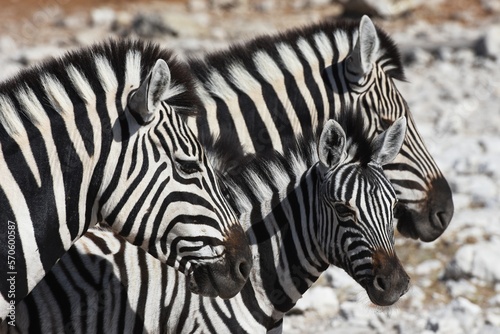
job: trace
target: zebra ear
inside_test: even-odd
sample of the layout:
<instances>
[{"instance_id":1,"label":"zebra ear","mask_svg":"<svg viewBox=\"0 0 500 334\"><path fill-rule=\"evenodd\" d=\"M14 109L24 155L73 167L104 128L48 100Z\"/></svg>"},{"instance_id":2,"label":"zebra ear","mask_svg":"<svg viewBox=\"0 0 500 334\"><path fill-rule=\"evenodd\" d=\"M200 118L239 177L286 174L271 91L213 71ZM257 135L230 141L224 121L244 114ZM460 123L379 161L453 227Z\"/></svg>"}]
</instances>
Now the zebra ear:
<instances>
[{"instance_id":1,"label":"zebra ear","mask_svg":"<svg viewBox=\"0 0 500 334\"><path fill-rule=\"evenodd\" d=\"M345 151L346 136L343 130L340 125L336 121L332 120L328 120L325 124L319 140L318 147L318 152L319 160L325 167L332 168L338 165Z\"/></svg>"},{"instance_id":2,"label":"zebra ear","mask_svg":"<svg viewBox=\"0 0 500 334\"><path fill-rule=\"evenodd\" d=\"M128 103L128 107L130 111L139 122L141 124L145 124L149 122L153 119L154 115L157 110L160 103L163 99L167 91L170 87L171 77L170 71L168 66L164 60L158 59L152 70L140 86L133 94L130 98Z\"/></svg>"},{"instance_id":3,"label":"zebra ear","mask_svg":"<svg viewBox=\"0 0 500 334\"><path fill-rule=\"evenodd\" d=\"M367 74L371 72L373 65L380 47L380 43L376 29L373 23L368 16L364 15L360 22L357 41L347 61L347 67L348 71L357 76L362 77L366 76Z\"/></svg>"},{"instance_id":4,"label":"zebra ear","mask_svg":"<svg viewBox=\"0 0 500 334\"><path fill-rule=\"evenodd\" d=\"M407 125L406 119L403 115L395 121L387 130L377 135L372 143L372 147L373 151L372 160L382 166L388 163L392 162L399 152L402 146L405 137Z\"/></svg>"}]
</instances>

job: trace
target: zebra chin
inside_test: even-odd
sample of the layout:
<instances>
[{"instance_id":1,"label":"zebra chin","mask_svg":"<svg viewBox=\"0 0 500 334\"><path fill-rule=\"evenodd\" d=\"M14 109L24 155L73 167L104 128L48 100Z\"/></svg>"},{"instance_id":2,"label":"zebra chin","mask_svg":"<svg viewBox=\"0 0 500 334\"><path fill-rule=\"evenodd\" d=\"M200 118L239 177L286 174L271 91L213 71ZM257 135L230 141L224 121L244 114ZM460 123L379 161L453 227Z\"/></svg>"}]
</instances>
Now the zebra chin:
<instances>
[{"instance_id":1,"label":"zebra chin","mask_svg":"<svg viewBox=\"0 0 500 334\"><path fill-rule=\"evenodd\" d=\"M428 191L426 201L422 204L418 204L414 208L412 204L405 204L403 200L399 202L395 210L395 216L398 220L397 229L403 236L414 239L419 239L425 242L432 242L442 235L448 226L453 216L454 208L451 189L445 178L439 178L431 182L430 190Z\"/></svg>"},{"instance_id":2,"label":"zebra chin","mask_svg":"<svg viewBox=\"0 0 500 334\"><path fill-rule=\"evenodd\" d=\"M252 254L245 235L240 226L234 226L230 230L224 241L225 249L224 255L216 261L208 263L193 265L193 269L187 276L189 283L189 287L191 292L207 297L219 297L224 299L228 299L233 297L240 292L246 283L250 274L253 262Z\"/></svg>"}]
</instances>

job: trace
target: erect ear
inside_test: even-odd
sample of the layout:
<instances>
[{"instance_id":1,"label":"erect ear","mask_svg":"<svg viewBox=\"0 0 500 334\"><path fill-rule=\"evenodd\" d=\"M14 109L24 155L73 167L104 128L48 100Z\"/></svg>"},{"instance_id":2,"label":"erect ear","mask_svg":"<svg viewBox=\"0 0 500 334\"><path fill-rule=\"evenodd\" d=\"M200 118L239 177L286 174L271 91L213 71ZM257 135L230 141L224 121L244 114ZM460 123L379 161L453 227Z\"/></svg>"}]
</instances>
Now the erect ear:
<instances>
[{"instance_id":1,"label":"erect ear","mask_svg":"<svg viewBox=\"0 0 500 334\"><path fill-rule=\"evenodd\" d=\"M345 150L346 137L344 132L340 125L336 121L332 120L328 120L325 124L319 140L318 147L318 152L319 160L325 167L332 168L338 165L340 161Z\"/></svg>"},{"instance_id":2,"label":"erect ear","mask_svg":"<svg viewBox=\"0 0 500 334\"><path fill-rule=\"evenodd\" d=\"M128 104L129 110L140 124L145 124L149 122L153 119L154 114L158 109L159 104L164 98L167 92L170 87L171 77L170 71L168 66L164 60L158 59L152 70L139 87L130 98Z\"/></svg>"},{"instance_id":3,"label":"erect ear","mask_svg":"<svg viewBox=\"0 0 500 334\"><path fill-rule=\"evenodd\" d=\"M407 125L406 118L402 116L395 121L388 129L376 136L372 143L372 147L373 151L372 160L382 166L388 163L392 162L399 152L402 146L405 137Z\"/></svg>"},{"instance_id":4,"label":"erect ear","mask_svg":"<svg viewBox=\"0 0 500 334\"><path fill-rule=\"evenodd\" d=\"M364 15L360 22L357 41L349 57L351 58L347 63L347 70L356 76L363 77L370 73L371 71L380 47L380 41L375 26L368 16Z\"/></svg>"}]
</instances>

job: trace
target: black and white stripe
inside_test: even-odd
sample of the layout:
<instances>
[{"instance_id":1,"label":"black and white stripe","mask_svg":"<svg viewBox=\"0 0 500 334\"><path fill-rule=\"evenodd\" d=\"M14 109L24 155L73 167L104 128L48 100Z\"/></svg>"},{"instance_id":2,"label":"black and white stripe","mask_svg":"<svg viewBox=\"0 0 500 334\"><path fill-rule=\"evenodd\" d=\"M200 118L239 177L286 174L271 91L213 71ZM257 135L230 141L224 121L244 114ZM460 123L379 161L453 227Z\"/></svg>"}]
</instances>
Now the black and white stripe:
<instances>
[{"instance_id":1,"label":"black and white stripe","mask_svg":"<svg viewBox=\"0 0 500 334\"><path fill-rule=\"evenodd\" d=\"M193 290L212 296L220 295L228 297L237 293L245 281L251 258L244 233L233 211L222 194L216 177L197 139L185 123L186 116L197 112L200 103L189 71L168 52L153 45L133 41L108 42L70 53L60 59L54 59L22 72L16 77L0 85L0 254L7 254L8 222L15 222L15 265L10 269L7 258L0 260L0 319L6 319L9 286L5 274L15 272L15 300L19 301L40 281L56 262L87 229L99 222L106 223L115 231L162 261L191 276ZM207 272L216 277L209 281L200 281L197 277Z\"/></svg>"},{"instance_id":2,"label":"black and white stripe","mask_svg":"<svg viewBox=\"0 0 500 334\"><path fill-rule=\"evenodd\" d=\"M341 266L365 288L371 300L380 305L393 304L407 289L409 279L394 252L393 208L396 202L396 194L381 167L390 162L399 151L405 135L406 123L402 118L372 141L358 131L362 123L345 123L342 128L334 121L327 122L318 143L305 141L288 153L270 155L265 158L242 163L242 170L229 169L225 179L235 208L240 212L240 220L247 230L254 258L254 264L249 281L238 295L230 299L201 297L190 292L188 283L183 276L164 266L141 250L128 244L109 231L92 230L76 244L47 277L17 308L17 327L9 329L11 333L42 329L46 332L113 333L264 333L280 325L284 315L330 264ZM226 155L229 148L223 144L216 147Z\"/></svg>"},{"instance_id":3,"label":"black and white stripe","mask_svg":"<svg viewBox=\"0 0 500 334\"><path fill-rule=\"evenodd\" d=\"M359 24L325 22L298 29L294 29L271 36L262 36L246 43L233 45L229 49L189 61L190 66L199 83L198 87L204 107L201 117L191 121L190 126L197 129L201 137L222 138L229 137L239 142L242 151L261 155L270 149L285 153L299 136L309 138L320 132L325 120L336 119L344 111L359 113L364 116L371 133L380 133L399 117L406 116L408 123L408 133L401 152L394 162L384 167L398 194L398 228L403 235L425 241L432 241L442 234L453 216L453 205L450 187L420 138L406 102L398 91L394 81L404 79L404 73L397 48L387 34L375 27L368 17L364 17Z\"/></svg>"}]
</instances>

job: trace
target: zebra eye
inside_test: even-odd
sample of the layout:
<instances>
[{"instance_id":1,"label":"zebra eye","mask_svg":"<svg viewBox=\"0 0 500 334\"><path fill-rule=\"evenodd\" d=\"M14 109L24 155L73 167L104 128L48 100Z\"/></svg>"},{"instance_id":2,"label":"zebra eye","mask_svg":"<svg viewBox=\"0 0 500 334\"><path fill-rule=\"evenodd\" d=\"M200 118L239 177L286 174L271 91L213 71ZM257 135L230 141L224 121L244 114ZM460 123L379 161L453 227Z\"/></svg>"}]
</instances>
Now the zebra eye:
<instances>
[{"instance_id":1,"label":"zebra eye","mask_svg":"<svg viewBox=\"0 0 500 334\"><path fill-rule=\"evenodd\" d=\"M353 210L349 207L347 205L340 203L338 203L334 205L336 211L339 217L341 217L346 218L353 215Z\"/></svg>"},{"instance_id":2,"label":"zebra eye","mask_svg":"<svg viewBox=\"0 0 500 334\"><path fill-rule=\"evenodd\" d=\"M201 172L201 168L198 162L199 161L176 159L177 166L178 166L180 170L186 174L193 174L199 172Z\"/></svg>"}]
</instances>

